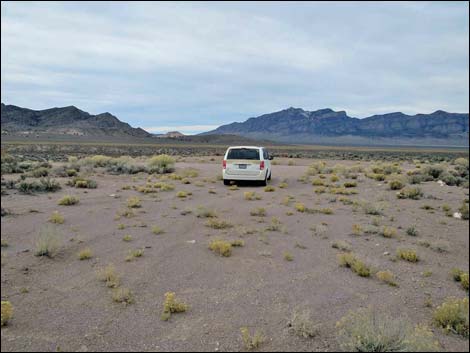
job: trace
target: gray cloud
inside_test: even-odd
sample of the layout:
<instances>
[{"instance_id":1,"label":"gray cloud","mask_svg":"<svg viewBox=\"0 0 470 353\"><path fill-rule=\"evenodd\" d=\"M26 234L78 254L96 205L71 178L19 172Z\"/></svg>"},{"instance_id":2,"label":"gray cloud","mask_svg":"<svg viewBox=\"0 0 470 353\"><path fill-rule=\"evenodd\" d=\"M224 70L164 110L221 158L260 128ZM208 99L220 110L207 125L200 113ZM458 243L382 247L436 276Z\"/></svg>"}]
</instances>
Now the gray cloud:
<instances>
[{"instance_id":1,"label":"gray cloud","mask_svg":"<svg viewBox=\"0 0 470 353\"><path fill-rule=\"evenodd\" d=\"M214 3L47 3L2 3L1 32L1 70L2 102L38 109L54 106L75 105L92 113L109 111L135 126L162 127L201 125L217 125L293 106L312 110L327 107L347 111L350 115L362 117L377 113L400 111L407 113L429 112L439 109L468 113L469 77L469 20L467 3Z\"/></svg>"}]
</instances>

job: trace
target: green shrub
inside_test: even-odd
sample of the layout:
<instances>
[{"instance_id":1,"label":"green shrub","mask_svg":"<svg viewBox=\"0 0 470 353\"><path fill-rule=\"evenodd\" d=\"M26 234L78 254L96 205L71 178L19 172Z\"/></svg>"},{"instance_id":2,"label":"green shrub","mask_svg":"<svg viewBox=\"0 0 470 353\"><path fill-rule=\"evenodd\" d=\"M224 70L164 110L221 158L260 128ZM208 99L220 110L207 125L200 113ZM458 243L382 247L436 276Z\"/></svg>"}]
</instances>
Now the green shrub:
<instances>
[{"instance_id":1,"label":"green shrub","mask_svg":"<svg viewBox=\"0 0 470 353\"><path fill-rule=\"evenodd\" d=\"M50 222L52 223L59 224L63 224L64 222L64 218L58 211L54 211L51 215L49 219Z\"/></svg>"},{"instance_id":2,"label":"green shrub","mask_svg":"<svg viewBox=\"0 0 470 353\"><path fill-rule=\"evenodd\" d=\"M266 212L265 208L261 207L257 207L257 208L251 210L250 213L251 216L257 216L262 217L266 216Z\"/></svg>"},{"instance_id":3,"label":"green shrub","mask_svg":"<svg viewBox=\"0 0 470 353\"><path fill-rule=\"evenodd\" d=\"M93 256L92 252L90 248L86 248L82 250L78 253L78 256L79 260L85 260L89 259Z\"/></svg>"},{"instance_id":4,"label":"green shrub","mask_svg":"<svg viewBox=\"0 0 470 353\"><path fill-rule=\"evenodd\" d=\"M224 229L233 227L234 226L230 223L223 220L219 220L215 218L211 218L204 224L208 227L215 229Z\"/></svg>"},{"instance_id":5,"label":"green shrub","mask_svg":"<svg viewBox=\"0 0 470 353\"><path fill-rule=\"evenodd\" d=\"M351 268L351 270L357 274L362 277L369 277L371 273L370 269L365 263L358 259L353 254L349 253L338 254L338 260L341 267L344 267Z\"/></svg>"},{"instance_id":6,"label":"green shrub","mask_svg":"<svg viewBox=\"0 0 470 353\"><path fill-rule=\"evenodd\" d=\"M403 188L398 194L397 192L397 197L400 199L410 199L417 200L422 198L424 194L420 188Z\"/></svg>"},{"instance_id":7,"label":"green shrub","mask_svg":"<svg viewBox=\"0 0 470 353\"><path fill-rule=\"evenodd\" d=\"M127 288L117 288L113 290L112 297L113 301L118 302L116 303L132 304L134 301L132 292Z\"/></svg>"},{"instance_id":8,"label":"green shrub","mask_svg":"<svg viewBox=\"0 0 470 353\"><path fill-rule=\"evenodd\" d=\"M293 314L291 319L288 324L289 330L298 336L305 338L309 338L317 336L319 334L320 324L316 324L312 319L309 311L300 311L296 310Z\"/></svg>"},{"instance_id":9,"label":"green shrub","mask_svg":"<svg viewBox=\"0 0 470 353\"><path fill-rule=\"evenodd\" d=\"M110 264L105 267L97 271L97 276L100 281L105 282L107 287L112 288L116 288L118 287L120 283L120 279L115 270L115 267L111 264Z\"/></svg>"},{"instance_id":10,"label":"green shrub","mask_svg":"<svg viewBox=\"0 0 470 353\"><path fill-rule=\"evenodd\" d=\"M401 190L405 186L403 182L399 180L393 180L389 182L389 188L392 190Z\"/></svg>"},{"instance_id":11,"label":"green shrub","mask_svg":"<svg viewBox=\"0 0 470 353\"><path fill-rule=\"evenodd\" d=\"M419 261L419 257L416 252L415 250L409 249L400 249L398 250L397 251L397 256L401 259L405 260L409 262L413 262L414 263Z\"/></svg>"},{"instance_id":12,"label":"green shrub","mask_svg":"<svg viewBox=\"0 0 470 353\"><path fill-rule=\"evenodd\" d=\"M140 198L136 197L129 197L127 201L127 207L132 208L140 208L141 206L141 202Z\"/></svg>"},{"instance_id":13,"label":"green shrub","mask_svg":"<svg viewBox=\"0 0 470 353\"><path fill-rule=\"evenodd\" d=\"M258 331L257 330L253 336L251 336L247 327L243 327L240 329L241 333L242 340L246 349L249 350L255 349L260 347L261 345L265 340L265 339L262 333Z\"/></svg>"},{"instance_id":14,"label":"green shrub","mask_svg":"<svg viewBox=\"0 0 470 353\"><path fill-rule=\"evenodd\" d=\"M407 235L412 236L416 236L418 235L418 231L416 227L415 226L411 226L407 228L406 233Z\"/></svg>"}]
</instances>

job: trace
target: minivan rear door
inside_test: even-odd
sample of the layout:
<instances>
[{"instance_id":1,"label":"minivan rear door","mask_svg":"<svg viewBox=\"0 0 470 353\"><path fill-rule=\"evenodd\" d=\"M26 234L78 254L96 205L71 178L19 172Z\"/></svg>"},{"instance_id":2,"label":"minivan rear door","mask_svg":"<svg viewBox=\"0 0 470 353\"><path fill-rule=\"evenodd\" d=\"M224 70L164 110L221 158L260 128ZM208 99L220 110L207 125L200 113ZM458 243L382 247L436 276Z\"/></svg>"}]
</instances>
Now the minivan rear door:
<instances>
[{"instance_id":1,"label":"minivan rear door","mask_svg":"<svg viewBox=\"0 0 470 353\"><path fill-rule=\"evenodd\" d=\"M226 173L230 175L249 176L254 176L259 174L260 170L260 150L256 148L233 148L228 151L226 161Z\"/></svg>"}]
</instances>

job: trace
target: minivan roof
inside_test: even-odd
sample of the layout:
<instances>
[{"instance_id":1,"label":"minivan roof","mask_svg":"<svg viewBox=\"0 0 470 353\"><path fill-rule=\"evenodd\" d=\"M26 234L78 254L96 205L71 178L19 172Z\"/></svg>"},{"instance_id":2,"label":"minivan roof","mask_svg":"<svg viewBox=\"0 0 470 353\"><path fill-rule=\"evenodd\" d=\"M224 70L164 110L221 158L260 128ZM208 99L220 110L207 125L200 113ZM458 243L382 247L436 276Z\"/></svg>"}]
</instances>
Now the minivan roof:
<instances>
[{"instance_id":1,"label":"minivan roof","mask_svg":"<svg viewBox=\"0 0 470 353\"><path fill-rule=\"evenodd\" d=\"M254 149L260 149L265 147L255 146L231 146L227 148L230 149L241 148Z\"/></svg>"}]
</instances>

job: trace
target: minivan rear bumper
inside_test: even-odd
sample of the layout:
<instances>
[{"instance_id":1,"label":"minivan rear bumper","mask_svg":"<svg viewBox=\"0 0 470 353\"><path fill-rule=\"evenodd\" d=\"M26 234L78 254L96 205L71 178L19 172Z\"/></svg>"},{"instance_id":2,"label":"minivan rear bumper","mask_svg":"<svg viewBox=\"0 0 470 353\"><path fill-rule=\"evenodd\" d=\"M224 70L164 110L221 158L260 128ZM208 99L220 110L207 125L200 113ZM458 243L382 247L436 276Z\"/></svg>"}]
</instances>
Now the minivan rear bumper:
<instances>
[{"instance_id":1,"label":"minivan rear bumper","mask_svg":"<svg viewBox=\"0 0 470 353\"><path fill-rule=\"evenodd\" d=\"M267 170L260 171L258 174L254 175L234 174L230 174L225 171L227 170L223 170L223 179L228 180L245 180L250 181L248 180L262 181L266 179L266 176Z\"/></svg>"}]
</instances>

